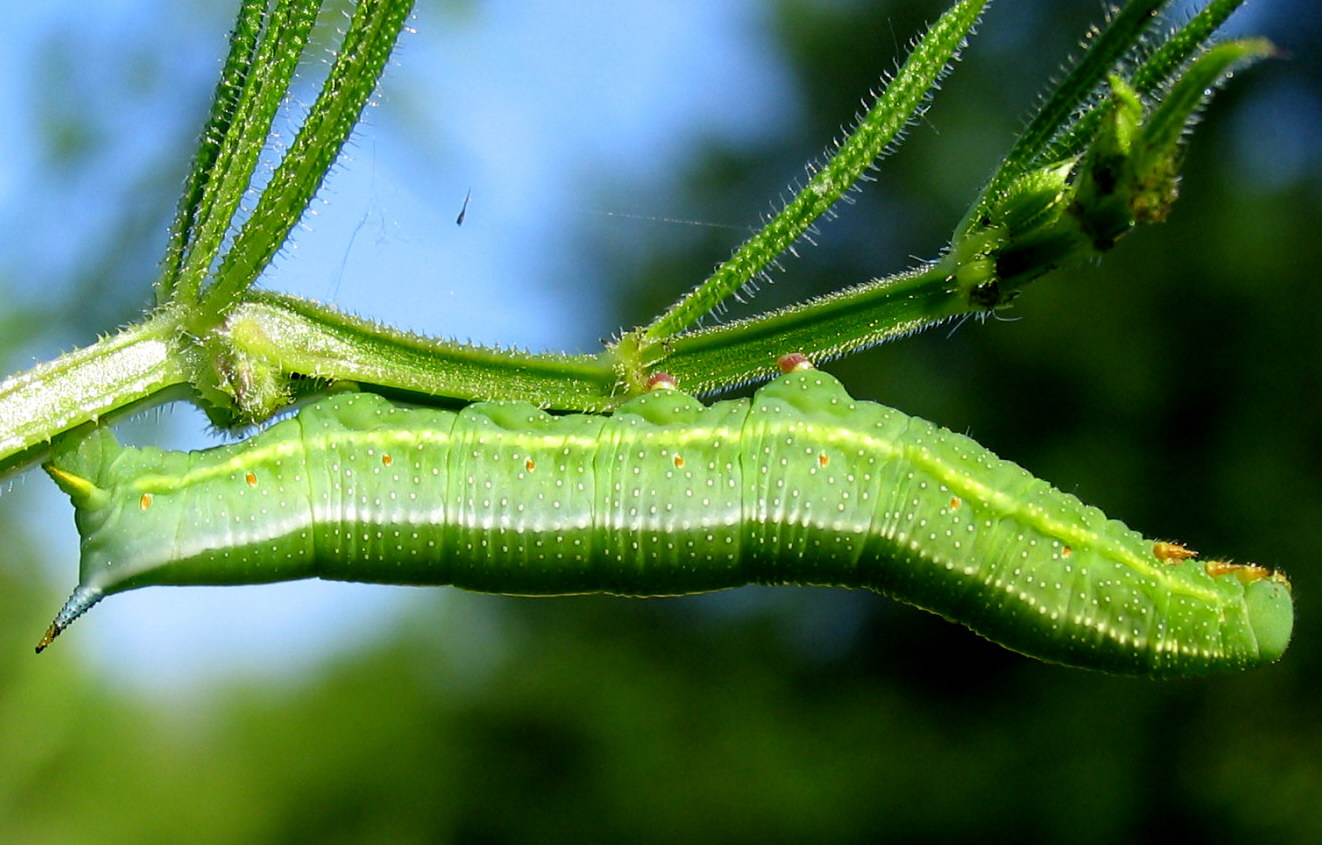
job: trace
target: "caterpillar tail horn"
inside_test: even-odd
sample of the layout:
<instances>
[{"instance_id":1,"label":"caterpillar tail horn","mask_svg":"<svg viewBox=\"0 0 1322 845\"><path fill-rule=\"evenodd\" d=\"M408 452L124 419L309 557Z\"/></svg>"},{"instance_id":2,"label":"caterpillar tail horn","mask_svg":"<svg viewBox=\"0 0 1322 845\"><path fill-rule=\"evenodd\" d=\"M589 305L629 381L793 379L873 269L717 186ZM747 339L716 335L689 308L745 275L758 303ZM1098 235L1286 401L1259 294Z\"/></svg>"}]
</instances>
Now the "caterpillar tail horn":
<instances>
[{"instance_id":1,"label":"caterpillar tail horn","mask_svg":"<svg viewBox=\"0 0 1322 845\"><path fill-rule=\"evenodd\" d=\"M39 654L52 643L55 638L75 620L103 598L104 594L100 590L92 589L80 586L76 588L38 643L35 650Z\"/></svg>"}]
</instances>

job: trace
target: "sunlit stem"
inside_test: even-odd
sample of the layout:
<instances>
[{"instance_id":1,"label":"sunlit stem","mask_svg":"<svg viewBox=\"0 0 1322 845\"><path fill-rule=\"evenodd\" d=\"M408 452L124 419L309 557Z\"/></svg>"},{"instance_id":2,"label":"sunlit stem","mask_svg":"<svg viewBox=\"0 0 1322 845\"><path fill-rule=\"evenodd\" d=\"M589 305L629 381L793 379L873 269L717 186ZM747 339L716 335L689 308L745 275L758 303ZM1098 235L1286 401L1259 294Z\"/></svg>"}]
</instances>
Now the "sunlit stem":
<instances>
[{"instance_id":1,"label":"sunlit stem","mask_svg":"<svg viewBox=\"0 0 1322 845\"><path fill-rule=\"evenodd\" d=\"M227 343L244 354L269 363L286 377L295 375L326 380L348 380L418 395L466 401L488 399L519 399L545 407L568 410L599 411L613 408L625 399L613 354L583 355L535 354L521 350L491 348L421 336L337 312L332 309L294 297L265 293L252 296L233 310L224 327Z\"/></svg>"},{"instance_id":2,"label":"sunlit stem","mask_svg":"<svg viewBox=\"0 0 1322 845\"><path fill-rule=\"evenodd\" d=\"M967 298L960 295L959 269L953 261L944 260L900 275L854 287L761 316L681 335L660 343L643 343L637 348L637 359L645 369L661 368L676 377L680 388L696 393L707 393L772 375L777 371L777 360L787 353L800 353L817 362L860 350L973 310ZM627 361L631 356L627 346L634 339L626 337L620 355Z\"/></svg>"},{"instance_id":3,"label":"sunlit stem","mask_svg":"<svg viewBox=\"0 0 1322 845\"><path fill-rule=\"evenodd\" d=\"M1203 47L1229 15L1242 5L1245 0L1217 0L1200 10L1139 66L1129 81L1135 91L1144 96L1151 94L1183 68L1186 62ZM1105 99L1076 120L1065 132L1053 139L1035 159L1040 162L1056 161L1081 152L1096 134L1110 106Z\"/></svg>"},{"instance_id":4,"label":"sunlit stem","mask_svg":"<svg viewBox=\"0 0 1322 845\"><path fill-rule=\"evenodd\" d=\"M266 145L274 119L284 101L321 6L320 0L283 0L267 15L264 4L243 4L211 115L182 200L157 292L158 302L173 301L195 304L208 273L213 270L242 201L250 187L260 154Z\"/></svg>"},{"instance_id":5,"label":"sunlit stem","mask_svg":"<svg viewBox=\"0 0 1322 845\"><path fill-rule=\"evenodd\" d=\"M52 437L82 423L100 421L137 403L154 397L163 402L162 392L188 383L189 373L176 341L175 315L166 310L155 318L1 381L0 386L0 474L20 469L41 458L48 451Z\"/></svg>"},{"instance_id":6,"label":"sunlit stem","mask_svg":"<svg viewBox=\"0 0 1322 845\"><path fill-rule=\"evenodd\" d=\"M793 245L873 165L922 106L973 28L987 0L960 0L925 33L893 80L834 153L773 219L743 245L706 280L649 325L642 333L643 343L664 340L692 326L739 291Z\"/></svg>"},{"instance_id":7,"label":"sunlit stem","mask_svg":"<svg viewBox=\"0 0 1322 845\"><path fill-rule=\"evenodd\" d=\"M217 270L214 282L204 291L192 327L197 328L221 316L238 301L286 241L357 122L378 81L412 6L412 0L359 0L324 86L293 142Z\"/></svg>"}]
</instances>

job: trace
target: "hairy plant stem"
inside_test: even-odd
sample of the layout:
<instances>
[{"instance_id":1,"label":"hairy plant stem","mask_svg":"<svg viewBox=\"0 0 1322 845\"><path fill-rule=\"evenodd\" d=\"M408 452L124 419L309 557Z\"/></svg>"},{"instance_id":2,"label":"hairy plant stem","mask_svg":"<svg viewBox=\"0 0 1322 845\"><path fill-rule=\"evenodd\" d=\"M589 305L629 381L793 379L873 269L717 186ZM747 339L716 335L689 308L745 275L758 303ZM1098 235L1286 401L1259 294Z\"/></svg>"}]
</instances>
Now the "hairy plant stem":
<instances>
[{"instance_id":1,"label":"hairy plant stem","mask_svg":"<svg viewBox=\"0 0 1322 845\"><path fill-rule=\"evenodd\" d=\"M138 402L163 401L168 390L187 387L191 373L188 357L180 345L177 331L178 315L169 309L143 322L0 382L0 474L20 469L43 458L56 435L83 424L103 422L117 414L129 412ZM185 392L177 389L170 396Z\"/></svg>"},{"instance_id":2,"label":"hairy plant stem","mask_svg":"<svg viewBox=\"0 0 1322 845\"><path fill-rule=\"evenodd\" d=\"M302 215L371 96L412 4L411 0L359 0L320 95L247 220L239 227L235 218L322 3L318 0L243 0L216 95L167 248L155 309L141 323L0 383L0 473L28 465L65 431L135 407L186 396L201 404L219 426L240 426L262 421L295 399L345 381L431 403L514 398L561 410L606 411L646 389L650 375L664 369L691 393L711 393L773 374L778 356L797 351L817 360L844 355L951 318L1003 308L1024 285L1060 264L1097 257L1137 224L1163 219L1173 199L1186 129L1213 89L1243 62L1271 54L1270 44L1248 40L1205 49L1208 37L1243 0L1215 0L1162 42L1124 78L1163 0L1132 0L1112 20L1030 123L954 232L949 249L935 262L753 318L691 331L698 321L777 260L870 168L922 106L969 34L987 0L959 0L931 27L871 109L789 203L709 278L645 328L627 332L597 355L538 354L425 338L292 297L250 289Z\"/></svg>"}]
</instances>

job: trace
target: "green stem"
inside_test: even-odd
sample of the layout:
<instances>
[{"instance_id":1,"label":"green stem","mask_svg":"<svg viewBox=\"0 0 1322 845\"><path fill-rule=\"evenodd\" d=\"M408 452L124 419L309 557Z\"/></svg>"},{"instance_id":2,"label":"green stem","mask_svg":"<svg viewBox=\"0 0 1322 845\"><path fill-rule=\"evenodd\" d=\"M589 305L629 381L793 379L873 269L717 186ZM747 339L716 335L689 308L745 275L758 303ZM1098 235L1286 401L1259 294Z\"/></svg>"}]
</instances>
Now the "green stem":
<instances>
[{"instance_id":1,"label":"green stem","mask_svg":"<svg viewBox=\"0 0 1322 845\"><path fill-rule=\"evenodd\" d=\"M961 0L941 17L919 41L900 70L852 132L824 164L773 219L743 245L706 280L660 316L642 332L642 343L664 340L693 325L723 303L796 243L821 215L852 187L896 139L928 98L976 23L987 0Z\"/></svg>"},{"instance_id":2,"label":"green stem","mask_svg":"<svg viewBox=\"0 0 1322 845\"><path fill-rule=\"evenodd\" d=\"M1167 41L1142 63L1134 73L1130 83L1138 93L1145 96L1151 94L1182 69L1188 60L1201 48L1228 17L1243 4L1244 0L1216 0L1197 13ZM1103 119L1112 107L1108 98L1095 106L1070 126L1068 130L1052 140L1034 160L1040 163L1059 161L1080 153L1096 135Z\"/></svg>"},{"instance_id":3,"label":"green stem","mask_svg":"<svg viewBox=\"0 0 1322 845\"><path fill-rule=\"evenodd\" d=\"M84 348L78 349L0 382L0 464L0 474L23 468L40 459L49 449L51 438L83 423L98 422L138 402L153 397L170 388L188 384L191 373L177 344L178 315L167 309L155 317Z\"/></svg>"},{"instance_id":4,"label":"green stem","mask_svg":"<svg viewBox=\"0 0 1322 845\"><path fill-rule=\"evenodd\" d=\"M247 220L223 260L214 283L204 292L192 325L199 329L226 313L259 276L303 214L377 86L381 73L412 7L412 0L359 0L326 81L294 141L266 187L251 217Z\"/></svg>"},{"instance_id":5,"label":"green stem","mask_svg":"<svg viewBox=\"0 0 1322 845\"><path fill-rule=\"evenodd\" d=\"M708 393L775 374L778 357L797 351L818 362L863 349L976 309L959 293L954 262L945 260L898 275L844 290L754 318L696 331L640 347L635 354L643 372L661 369L675 377L682 388L693 393ZM625 361L632 357L627 348L620 352Z\"/></svg>"},{"instance_id":6,"label":"green stem","mask_svg":"<svg viewBox=\"0 0 1322 845\"><path fill-rule=\"evenodd\" d=\"M249 74L266 14L266 0L244 0L230 38L230 49L214 93L212 108L199 140L199 146L179 204L156 289L156 303L161 306L173 299L189 246L193 243L199 226L203 226L214 202L214 181L229 168L220 161L225 139L229 138L240 104L249 82ZM191 300L197 294L195 290L184 298ZM260 151L260 142L253 147Z\"/></svg>"},{"instance_id":7,"label":"green stem","mask_svg":"<svg viewBox=\"0 0 1322 845\"><path fill-rule=\"evenodd\" d=\"M230 75L229 85L223 77L207 130L224 130L220 140L206 136L188 186L196 191L196 207L182 206L171 250L179 254L169 255L157 298L169 292L172 301L196 303L207 275L211 271L243 198L250 187L258 160L271 132L271 126L287 92L321 5L320 0L284 0L271 12L259 37L252 32L263 15L250 4L243 6L224 72ZM230 109L232 99L232 116L213 117Z\"/></svg>"},{"instance_id":8,"label":"green stem","mask_svg":"<svg viewBox=\"0 0 1322 845\"><path fill-rule=\"evenodd\" d=\"M1172 155L1171 151L1181 145L1190 121L1207 102L1213 90L1227 79L1232 71L1244 63L1262 59L1275 54L1275 47L1265 39L1244 39L1219 44L1209 49L1173 84L1150 114L1144 125L1143 141L1148 147L1159 154Z\"/></svg>"},{"instance_id":9,"label":"green stem","mask_svg":"<svg viewBox=\"0 0 1322 845\"><path fill-rule=\"evenodd\" d=\"M468 401L486 399L522 399L546 408L603 412L625 400L611 352L594 355L535 354L520 350L489 348L419 336L347 315L314 303L280 294L256 293L234 308L224 327L231 347L243 354L264 360L286 374L333 380L347 380L429 396Z\"/></svg>"},{"instance_id":10,"label":"green stem","mask_svg":"<svg viewBox=\"0 0 1322 845\"><path fill-rule=\"evenodd\" d=\"M341 379L423 399L521 399L555 409L604 412L645 388L649 374L664 368L687 390L705 394L772 374L779 355L799 351L820 362L960 315L999 307L1025 283L1061 263L1095 255L1137 219L1157 219L1173 197L1180 140L1190 117L1229 68L1271 51L1265 41L1232 42L1189 62L1188 57L1242 0L1216 0L1141 67L1134 80L1165 92L1144 127L1135 94L1133 125L1125 136L1096 129L1080 134L1085 190L1069 183L1077 155L1056 167L1041 160L1076 136L1063 126L1139 38L1161 1L1135 0L1125 7L1041 111L980 197L945 256L935 263L758 317L676 335L760 272L856 181L916 110L957 50L986 0L960 0L937 22L857 129L781 213L706 282L651 325L595 356L538 354L429 339L348 316L294 297L252 292L249 287L300 217L370 96L409 10L411 0L361 0L318 101L207 290L199 287L215 262L289 79L318 0L281 0L270 13L262 0L244 0L226 68L171 238L158 297L166 301L145 322L0 383L0 473L39 459L54 438L70 429L190 390L219 424L262 420L297 395ZM1098 220L1113 207L1116 222L1100 240ZM1090 149L1109 139L1116 148L1110 158Z\"/></svg>"}]
</instances>

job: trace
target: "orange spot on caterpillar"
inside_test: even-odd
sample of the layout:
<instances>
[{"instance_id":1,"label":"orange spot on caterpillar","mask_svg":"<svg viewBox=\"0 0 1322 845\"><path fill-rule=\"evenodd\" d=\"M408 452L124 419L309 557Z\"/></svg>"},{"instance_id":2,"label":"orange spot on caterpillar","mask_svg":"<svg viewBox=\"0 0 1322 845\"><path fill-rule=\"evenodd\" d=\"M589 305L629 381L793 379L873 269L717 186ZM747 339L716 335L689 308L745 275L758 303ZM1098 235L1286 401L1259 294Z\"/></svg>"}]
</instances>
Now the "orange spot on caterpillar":
<instances>
[{"instance_id":1,"label":"orange spot on caterpillar","mask_svg":"<svg viewBox=\"0 0 1322 845\"><path fill-rule=\"evenodd\" d=\"M682 468L685 464L685 459L679 455L675 455L673 461L674 465L677 469Z\"/></svg>"},{"instance_id":2,"label":"orange spot on caterpillar","mask_svg":"<svg viewBox=\"0 0 1322 845\"><path fill-rule=\"evenodd\" d=\"M387 453L383 453L381 460L384 466L389 467L393 465L393 459L391 455Z\"/></svg>"},{"instance_id":3,"label":"orange spot on caterpillar","mask_svg":"<svg viewBox=\"0 0 1322 845\"><path fill-rule=\"evenodd\" d=\"M646 388L648 392L659 390L673 390L677 389L677 381L672 375L662 372L658 372L650 376L646 384Z\"/></svg>"},{"instance_id":4,"label":"orange spot on caterpillar","mask_svg":"<svg viewBox=\"0 0 1322 845\"><path fill-rule=\"evenodd\" d=\"M143 493L140 498L140 509L144 511L148 510L152 504L153 498L152 493Z\"/></svg>"},{"instance_id":5,"label":"orange spot on caterpillar","mask_svg":"<svg viewBox=\"0 0 1322 845\"><path fill-rule=\"evenodd\" d=\"M525 470L530 472L534 470L536 466L534 459L528 458L525 462Z\"/></svg>"},{"instance_id":6,"label":"orange spot on caterpillar","mask_svg":"<svg viewBox=\"0 0 1322 845\"><path fill-rule=\"evenodd\" d=\"M954 497L952 496L949 502L949 507L951 510L955 510L961 507L963 501L958 497Z\"/></svg>"},{"instance_id":7,"label":"orange spot on caterpillar","mask_svg":"<svg viewBox=\"0 0 1322 845\"><path fill-rule=\"evenodd\" d=\"M1065 546L1062 548L1061 557L1068 558L1072 556L1073 552L1072 548L1069 546Z\"/></svg>"},{"instance_id":8,"label":"orange spot on caterpillar","mask_svg":"<svg viewBox=\"0 0 1322 845\"><path fill-rule=\"evenodd\" d=\"M1205 570L1211 577L1219 577L1234 573L1240 582L1246 585L1261 580L1277 577L1275 573L1263 567L1253 564L1238 564L1222 561L1207 561L1204 565Z\"/></svg>"},{"instance_id":9,"label":"orange spot on caterpillar","mask_svg":"<svg viewBox=\"0 0 1322 845\"><path fill-rule=\"evenodd\" d=\"M801 353L792 353L779 357L777 364L782 373L787 374L797 371L804 370L810 370L815 368L809 359Z\"/></svg>"},{"instance_id":10,"label":"orange spot on caterpillar","mask_svg":"<svg viewBox=\"0 0 1322 845\"><path fill-rule=\"evenodd\" d=\"M1159 541L1154 543L1153 553L1157 560L1166 563L1174 563L1196 557L1198 553L1179 544Z\"/></svg>"},{"instance_id":11,"label":"orange spot on caterpillar","mask_svg":"<svg viewBox=\"0 0 1322 845\"><path fill-rule=\"evenodd\" d=\"M1247 584L1256 581L1272 578L1276 574L1264 567L1254 564L1246 564L1236 573L1242 582Z\"/></svg>"},{"instance_id":12,"label":"orange spot on caterpillar","mask_svg":"<svg viewBox=\"0 0 1322 845\"><path fill-rule=\"evenodd\" d=\"M819 453L818 460L819 466L824 467L828 466L830 459L827 453L823 452Z\"/></svg>"},{"instance_id":13,"label":"orange spot on caterpillar","mask_svg":"<svg viewBox=\"0 0 1322 845\"><path fill-rule=\"evenodd\" d=\"M1237 568L1235 564L1221 561L1208 561L1204 563L1204 568L1208 575L1215 577L1226 575L1233 571Z\"/></svg>"},{"instance_id":14,"label":"orange spot on caterpillar","mask_svg":"<svg viewBox=\"0 0 1322 845\"><path fill-rule=\"evenodd\" d=\"M256 487L258 482L256 474L252 472L246 472L245 475L245 480L247 484L251 487Z\"/></svg>"}]
</instances>

